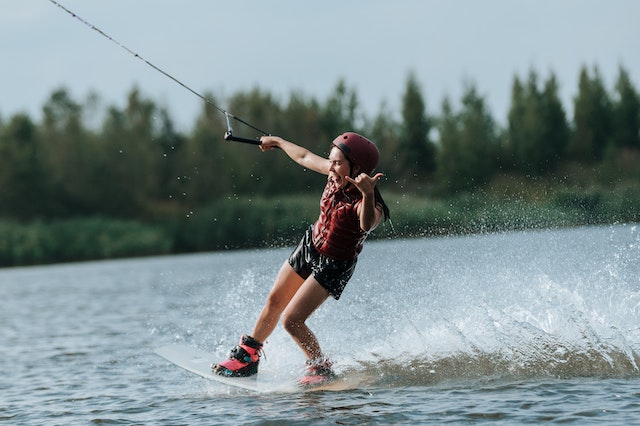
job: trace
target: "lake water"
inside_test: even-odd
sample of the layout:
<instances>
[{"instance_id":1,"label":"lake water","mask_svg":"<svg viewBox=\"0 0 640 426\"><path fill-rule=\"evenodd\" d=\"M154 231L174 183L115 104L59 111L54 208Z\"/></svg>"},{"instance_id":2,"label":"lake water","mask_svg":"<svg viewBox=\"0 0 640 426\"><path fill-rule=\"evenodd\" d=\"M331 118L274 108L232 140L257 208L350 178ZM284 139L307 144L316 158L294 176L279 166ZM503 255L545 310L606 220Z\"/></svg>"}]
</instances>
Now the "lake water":
<instances>
[{"instance_id":1,"label":"lake water","mask_svg":"<svg viewBox=\"0 0 640 426\"><path fill-rule=\"evenodd\" d=\"M156 347L174 343L187 343L224 358L241 333L250 331L275 275L291 249L240 251L6 269L0 270L0 423L23 425L116 424L192 425L239 424L344 424L489 423L515 424L544 422L619 425L640 424L640 231L635 224L614 226L411 240L373 241L367 243L354 276L340 301L330 300L309 320L325 351L334 359L338 372L366 378L366 384L356 389L337 392L301 392L253 394L201 379L164 361L153 352ZM302 368L303 356L280 326L267 342L262 367L290 371Z\"/></svg>"}]
</instances>

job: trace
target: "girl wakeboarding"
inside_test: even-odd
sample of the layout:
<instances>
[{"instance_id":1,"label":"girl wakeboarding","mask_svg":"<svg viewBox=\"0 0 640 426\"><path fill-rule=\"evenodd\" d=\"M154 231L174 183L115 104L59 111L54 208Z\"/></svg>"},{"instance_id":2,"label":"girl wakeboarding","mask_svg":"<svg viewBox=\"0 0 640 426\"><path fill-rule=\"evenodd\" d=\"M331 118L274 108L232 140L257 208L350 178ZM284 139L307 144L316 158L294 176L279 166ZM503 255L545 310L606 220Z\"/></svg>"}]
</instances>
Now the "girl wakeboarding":
<instances>
[{"instance_id":1,"label":"girl wakeboarding","mask_svg":"<svg viewBox=\"0 0 640 426\"><path fill-rule=\"evenodd\" d=\"M331 361L325 357L315 336L305 323L307 319L329 296L339 299L356 266L358 256L369 233L377 227L383 218L388 219L389 211L376 186L383 173L372 174L378 163L379 151L375 144L363 136L352 132L346 132L334 139L328 158L321 157L303 147L275 136L264 136L260 138L260 148L263 152L279 148L302 167L328 176L320 202L320 214L317 220L308 228L300 242L282 266L253 329L251 335L242 335L239 344L231 350L228 359L212 365L213 373L231 377L244 377L257 374L263 343L274 330L281 316L283 326L304 353L306 358L306 373L299 382L303 385L319 384L334 377Z\"/></svg>"}]
</instances>

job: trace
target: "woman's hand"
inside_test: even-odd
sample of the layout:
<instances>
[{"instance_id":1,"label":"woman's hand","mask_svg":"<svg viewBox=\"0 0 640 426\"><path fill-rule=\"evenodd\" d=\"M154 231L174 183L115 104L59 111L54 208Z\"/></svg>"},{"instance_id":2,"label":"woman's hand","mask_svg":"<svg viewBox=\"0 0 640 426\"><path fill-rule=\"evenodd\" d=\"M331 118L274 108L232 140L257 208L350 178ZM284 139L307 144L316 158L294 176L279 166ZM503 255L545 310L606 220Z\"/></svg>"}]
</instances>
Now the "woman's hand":
<instances>
[{"instance_id":1,"label":"woman's hand","mask_svg":"<svg viewBox=\"0 0 640 426\"><path fill-rule=\"evenodd\" d=\"M280 144L284 141L282 138L275 136L262 136L260 139L260 143L259 148L260 146L261 151L265 152L266 151L281 147Z\"/></svg>"},{"instance_id":2,"label":"woman's hand","mask_svg":"<svg viewBox=\"0 0 640 426\"><path fill-rule=\"evenodd\" d=\"M346 180L354 185L364 196L368 196L372 195L375 187L379 179L385 175L382 173L378 173L372 177L365 173L360 173L355 179L348 176L344 176Z\"/></svg>"},{"instance_id":3,"label":"woman's hand","mask_svg":"<svg viewBox=\"0 0 640 426\"><path fill-rule=\"evenodd\" d=\"M360 227L363 231L368 232L376 228L380 222L383 214L382 210L376 203L374 191L376 185L379 179L385 175L382 173L378 173L372 177L365 173L361 173L354 179L348 176L344 177L347 181L352 183L363 194L362 203L359 203L357 210L359 217Z\"/></svg>"}]
</instances>

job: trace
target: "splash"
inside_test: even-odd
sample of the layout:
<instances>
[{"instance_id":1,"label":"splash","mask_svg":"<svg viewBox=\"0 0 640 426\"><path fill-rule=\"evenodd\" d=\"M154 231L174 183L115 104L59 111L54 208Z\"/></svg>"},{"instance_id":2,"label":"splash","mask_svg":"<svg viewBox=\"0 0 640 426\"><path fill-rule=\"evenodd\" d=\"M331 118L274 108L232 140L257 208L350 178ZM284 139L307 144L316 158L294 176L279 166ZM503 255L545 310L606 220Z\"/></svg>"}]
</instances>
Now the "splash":
<instances>
[{"instance_id":1,"label":"splash","mask_svg":"<svg viewBox=\"0 0 640 426\"><path fill-rule=\"evenodd\" d=\"M341 343L345 349L341 360L345 371L363 375L376 385L391 386L427 385L444 381L499 379L507 380L592 377L605 378L640 376L640 264L639 237L635 226L609 227L397 242L390 255L389 242L374 249L385 249L385 258L411 253L410 258L387 271L366 274L361 280L369 280L352 299L350 316L362 325L354 343Z\"/></svg>"}]
</instances>

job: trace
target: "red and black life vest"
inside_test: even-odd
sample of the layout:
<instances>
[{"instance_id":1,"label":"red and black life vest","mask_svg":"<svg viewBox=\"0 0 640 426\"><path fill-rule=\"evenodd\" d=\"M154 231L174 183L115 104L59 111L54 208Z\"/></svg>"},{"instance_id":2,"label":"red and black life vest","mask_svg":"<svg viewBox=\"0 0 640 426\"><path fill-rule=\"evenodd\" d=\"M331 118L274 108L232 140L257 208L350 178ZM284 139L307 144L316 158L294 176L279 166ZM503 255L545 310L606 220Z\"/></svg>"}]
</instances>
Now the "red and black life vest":
<instances>
[{"instance_id":1,"label":"red and black life vest","mask_svg":"<svg viewBox=\"0 0 640 426\"><path fill-rule=\"evenodd\" d=\"M341 260L349 260L357 257L361 251L368 233L361 230L359 217L357 213L357 208L362 199L360 191L352 185L340 189L333 181L328 181L321 198L320 205L320 216L313 226L312 239L315 247L319 253L328 257Z\"/></svg>"}]
</instances>

